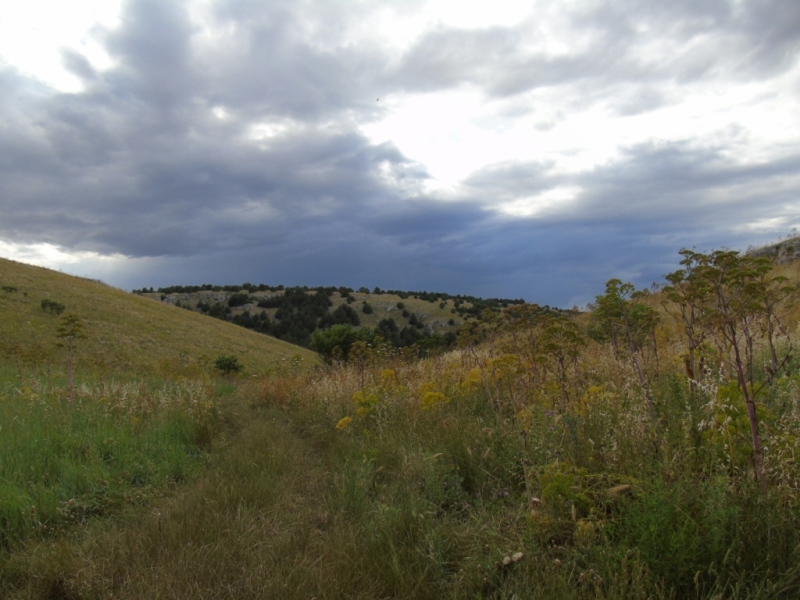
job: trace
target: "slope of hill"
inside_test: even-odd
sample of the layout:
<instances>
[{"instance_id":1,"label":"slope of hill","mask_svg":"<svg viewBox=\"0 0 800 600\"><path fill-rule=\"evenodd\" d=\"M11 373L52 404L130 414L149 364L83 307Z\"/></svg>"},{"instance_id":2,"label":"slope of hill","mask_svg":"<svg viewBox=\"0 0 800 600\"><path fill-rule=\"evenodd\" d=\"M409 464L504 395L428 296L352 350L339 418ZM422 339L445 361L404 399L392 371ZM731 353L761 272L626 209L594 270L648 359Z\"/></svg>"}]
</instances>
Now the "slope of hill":
<instances>
[{"instance_id":1,"label":"slope of hill","mask_svg":"<svg viewBox=\"0 0 800 600\"><path fill-rule=\"evenodd\" d=\"M86 338L78 342L76 358L83 367L90 367L99 372L118 371L167 376L196 375L213 369L213 362L219 355L236 355L250 374L272 371L293 362L317 364L317 355L309 350L214 319L134 295L98 282L0 258L0 359L8 365L63 366L65 352L58 347L56 333L63 315L74 312L84 321Z\"/></svg>"},{"instance_id":2,"label":"slope of hill","mask_svg":"<svg viewBox=\"0 0 800 600\"><path fill-rule=\"evenodd\" d=\"M245 284L238 286L174 286L166 288L134 290L139 295L225 320L306 347L310 345L312 334L339 324L370 329L396 347L410 346L443 348L452 346L458 329L469 319L481 319L485 309L496 311L524 301L492 298L485 299L468 296L453 296L446 293L390 291L329 287L292 287Z\"/></svg>"},{"instance_id":3,"label":"slope of hill","mask_svg":"<svg viewBox=\"0 0 800 600\"><path fill-rule=\"evenodd\" d=\"M783 240L763 246L755 248L749 248L746 254L756 257L767 257L773 259L777 264L782 264L800 261L800 236L791 236Z\"/></svg>"}]
</instances>

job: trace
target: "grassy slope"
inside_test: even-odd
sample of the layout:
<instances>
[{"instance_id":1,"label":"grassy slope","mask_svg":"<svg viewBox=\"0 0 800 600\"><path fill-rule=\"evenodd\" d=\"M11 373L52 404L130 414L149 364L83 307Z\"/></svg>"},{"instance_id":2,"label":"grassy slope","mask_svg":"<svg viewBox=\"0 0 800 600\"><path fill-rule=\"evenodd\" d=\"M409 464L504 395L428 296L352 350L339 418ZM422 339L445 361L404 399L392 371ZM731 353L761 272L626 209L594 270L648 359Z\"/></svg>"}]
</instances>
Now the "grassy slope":
<instances>
[{"instance_id":1,"label":"grassy slope","mask_svg":"<svg viewBox=\"0 0 800 600\"><path fill-rule=\"evenodd\" d=\"M64 365L64 351L56 347L56 331L60 318L42 309L41 302L45 298L66 305L65 313L76 313L85 320L87 339L79 341L77 359L84 367L90 365L97 371L120 371L169 375L197 375L208 369L220 354L236 354L250 374L267 372L298 356L307 364L316 364L316 355L308 350L218 320L136 296L101 283L0 258L0 288L16 288L15 291L0 290L0 338L3 342L0 357L5 361L29 360L37 364Z\"/></svg>"},{"instance_id":2,"label":"grassy slope","mask_svg":"<svg viewBox=\"0 0 800 600\"><path fill-rule=\"evenodd\" d=\"M350 305L358 314L362 326L376 327L381 320L391 318L395 320L399 328L406 326L411 315L415 315L425 326L432 325L435 332L440 333L448 331L456 331L458 326L464 324L464 319L461 315L450 312L454 305L452 300L448 300L445 304L445 309L440 309L438 301L433 303L423 300L410 297L403 299L393 294L366 294L354 292L350 294L357 300ZM331 299L333 303L332 310L345 303L337 293ZM362 311L364 300L373 308L373 313L367 314ZM402 316L403 309L397 307L397 302L402 302L409 314L409 318ZM449 326L448 321L452 318L455 326Z\"/></svg>"},{"instance_id":3,"label":"grassy slope","mask_svg":"<svg viewBox=\"0 0 800 600\"><path fill-rule=\"evenodd\" d=\"M361 326L375 328L382 319L393 318L400 329L407 326L412 315L416 316L426 329L442 334L450 331L455 332L465 321L465 317L453 311L455 305L452 299L444 302L444 308L440 308L440 301L432 302L410 296L404 299L395 294L379 293L381 294L352 292L351 296L356 300L349 305L358 315ZM219 292L211 294L204 292L195 293L174 293L169 295L172 299L186 303L195 308L201 300L214 303L217 296L225 295L229 297L232 293ZM247 309L255 313L265 310L271 319L275 318L276 308L268 309L244 307L232 309L234 314L240 313ZM329 311L333 311L340 306L348 303L337 292L330 297L332 304ZM277 292L253 292L253 303L264 297L274 296ZM159 293L144 293L142 297L158 300L163 296ZM372 313L363 313L364 301L374 309ZM403 317L403 309L396 307L401 301L409 316ZM464 302L465 307L471 307L470 302ZM453 324L448 323L452 318Z\"/></svg>"}]
</instances>

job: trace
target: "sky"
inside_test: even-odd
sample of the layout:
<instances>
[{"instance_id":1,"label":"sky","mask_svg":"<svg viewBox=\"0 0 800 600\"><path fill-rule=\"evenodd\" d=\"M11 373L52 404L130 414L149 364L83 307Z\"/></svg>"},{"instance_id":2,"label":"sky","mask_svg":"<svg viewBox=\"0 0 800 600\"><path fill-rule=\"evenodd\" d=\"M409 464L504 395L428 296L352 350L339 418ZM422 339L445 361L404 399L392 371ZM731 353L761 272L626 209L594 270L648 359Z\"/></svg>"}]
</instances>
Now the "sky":
<instances>
[{"instance_id":1,"label":"sky","mask_svg":"<svg viewBox=\"0 0 800 600\"><path fill-rule=\"evenodd\" d=\"M428 291L517 299L560 307L585 306L615 277L645 288L678 268L680 248L743 250L788 236L800 221L800 1L787 0L549 0L470 2L447 0L370 1L256 0L0 0L0 256L99 280L124 289L173 285L255 283Z\"/></svg>"}]
</instances>

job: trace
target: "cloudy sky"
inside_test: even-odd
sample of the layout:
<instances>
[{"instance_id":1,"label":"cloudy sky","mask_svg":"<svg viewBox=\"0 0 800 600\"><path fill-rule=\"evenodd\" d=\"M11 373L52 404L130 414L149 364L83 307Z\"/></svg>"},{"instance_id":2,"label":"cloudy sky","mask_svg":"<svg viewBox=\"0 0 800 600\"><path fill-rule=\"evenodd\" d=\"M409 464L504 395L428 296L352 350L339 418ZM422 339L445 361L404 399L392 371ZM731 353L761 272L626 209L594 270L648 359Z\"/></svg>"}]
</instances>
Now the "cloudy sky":
<instances>
[{"instance_id":1,"label":"cloudy sky","mask_svg":"<svg viewBox=\"0 0 800 600\"><path fill-rule=\"evenodd\" d=\"M0 16L0 255L102 280L125 289L176 284L241 283L362 286L518 298L558 306L584 305L614 276L646 287L677 267L678 249L743 249L783 237L800 224L800 6L797 0L536 0L521 1L169 0L5 1Z\"/></svg>"}]
</instances>

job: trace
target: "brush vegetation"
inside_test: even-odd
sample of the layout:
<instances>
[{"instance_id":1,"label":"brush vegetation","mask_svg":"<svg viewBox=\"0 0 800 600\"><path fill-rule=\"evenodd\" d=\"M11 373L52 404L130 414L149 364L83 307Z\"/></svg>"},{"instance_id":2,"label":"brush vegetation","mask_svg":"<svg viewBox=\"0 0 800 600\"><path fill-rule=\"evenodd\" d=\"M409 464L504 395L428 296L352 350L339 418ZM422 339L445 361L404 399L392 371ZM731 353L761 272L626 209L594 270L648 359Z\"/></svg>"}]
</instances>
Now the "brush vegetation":
<instances>
[{"instance_id":1,"label":"brush vegetation","mask_svg":"<svg viewBox=\"0 0 800 600\"><path fill-rule=\"evenodd\" d=\"M485 299L468 296L428 292L408 292L361 288L357 291L346 287L292 287L245 284L239 285L168 286L154 292L150 289L133 290L136 294L214 317L318 351L329 344L320 342L334 326L338 328L338 338L345 329L350 337L372 341L378 336L396 348L405 348L419 356L454 346L458 328L470 319L480 320L485 312L497 312L512 305L525 303L521 300Z\"/></svg>"},{"instance_id":2,"label":"brush vegetation","mask_svg":"<svg viewBox=\"0 0 800 600\"><path fill-rule=\"evenodd\" d=\"M77 339L73 400L66 391L65 350L35 358L46 337L29 347L29 363L4 355L0 479L4 484L0 592L8 598L795 598L800 592L800 367L792 351L798 335L798 267L725 252L703 254L686 251L664 290L649 293L612 278L589 311L572 316L520 303L463 324L454 349L419 360L389 344L356 342L344 358L310 370L291 360L262 377L210 369L169 380L156 363L117 366L112 352L99 367L79 352L92 341L92 318L85 312L87 339ZM52 296L7 276L10 297L27 289L30 299L6 306L32 305L46 318L54 342L58 316L40 308L41 295L74 307L62 286L89 283L42 272ZM245 339L257 334L144 299L137 300L172 315L196 317L197 334L211 341L222 326ZM134 327L119 349L124 356L143 346ZM236 357L236 348L215 345L221 358Z\"/></svg>"}]
</instances>

